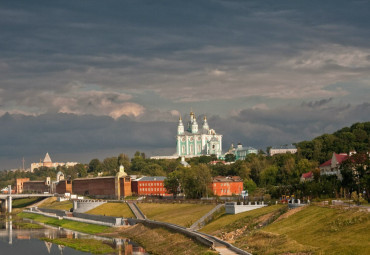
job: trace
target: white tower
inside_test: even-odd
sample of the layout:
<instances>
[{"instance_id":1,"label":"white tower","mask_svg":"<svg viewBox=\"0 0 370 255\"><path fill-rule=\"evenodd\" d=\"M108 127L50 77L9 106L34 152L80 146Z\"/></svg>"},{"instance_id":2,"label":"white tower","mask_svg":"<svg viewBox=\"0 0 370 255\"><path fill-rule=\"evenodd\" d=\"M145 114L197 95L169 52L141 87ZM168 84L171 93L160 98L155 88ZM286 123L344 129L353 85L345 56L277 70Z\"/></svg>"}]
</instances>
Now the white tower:
<instances>
[{"instance_id":1,"label":"white tower","mask_svg":"<svg viewBox=\"0 0 370 255\"><path fill-rule=\"evenodd\" d=\"M184 132L184 127L181 116L179 118L178 131L178 135L185 133Z\"/></svg>"},{"instance_id":2,"label":"white tower","mask_svg":"<svg viewBox=\"0 0 370 255\"><path fill-rule=\"evenodd\" d=\"M197 133L198 131L198 126L195 115L194 116L194 112L191 116L192 121L191 130L192 133Z\"/></svg>"},{"instance_id":3,"label":"white tower","mask_svg":"<svg viewBox=\"0 0 370 255\"><path fill-rule=\"evenodd\" d=\"M204 115L203 129L208 130L209 130L209 126L207 121L207 117L205 116Z\"/></svg>"}]
</instances>

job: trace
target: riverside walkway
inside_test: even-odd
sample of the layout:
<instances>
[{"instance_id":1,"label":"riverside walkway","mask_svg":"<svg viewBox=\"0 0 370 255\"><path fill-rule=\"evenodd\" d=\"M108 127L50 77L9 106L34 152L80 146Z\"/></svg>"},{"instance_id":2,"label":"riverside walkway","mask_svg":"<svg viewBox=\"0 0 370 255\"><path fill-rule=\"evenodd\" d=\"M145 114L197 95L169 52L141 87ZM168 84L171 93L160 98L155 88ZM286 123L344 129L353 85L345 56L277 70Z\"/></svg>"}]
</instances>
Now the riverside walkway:
<instances>
[{"instance_id":1,"label":"riverside walkway","mask_svg":"<svg viewBox=\"0 0 370 255\"><path fill-rule=\"evenodd\" d=\"M136 223L140 223L149 225L153 226L162 227L173 230L173 231L178 232L195 239L206 245L212 246L219 254L224 255L235 255L239 254L244 255L253 255L234 246L229 243L211 235L196 231L190 228L186 228L178 225L164 222L155 221L147 219L143 212L140 209L135 202L126 202L131 209L137 219ZM209 212L201 218L202 222L213 213L218 210L219 210L221 206L218 206L217 209L214 208Z\"/></svg>"}]
</instances>

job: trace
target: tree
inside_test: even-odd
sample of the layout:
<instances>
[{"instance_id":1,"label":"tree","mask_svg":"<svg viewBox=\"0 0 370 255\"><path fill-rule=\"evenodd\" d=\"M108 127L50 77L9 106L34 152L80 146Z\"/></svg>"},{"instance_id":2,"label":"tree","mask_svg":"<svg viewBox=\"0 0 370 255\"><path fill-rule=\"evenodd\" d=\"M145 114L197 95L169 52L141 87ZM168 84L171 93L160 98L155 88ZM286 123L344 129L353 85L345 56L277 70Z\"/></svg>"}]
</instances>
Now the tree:
<instances>
[{"instance_id":1,"label":"tree","mask_svg":"<svg viewBox=\"0 0 370 255\"><path fill-rule=\"evenodd\" d=\"M91 172L97 173L102 171L102 165L100 161L98 161L100 160L96 158L91 160L88 166L88 170L89 174Z\"/></svg>"},{"instance_id":2,"label":"tree","mask_svg":"<svg viewBox=\"0 0 370 255\"><path fill-rule=\"evenodd\" d=\"M87 170L85 166L86 165L80 164L78 164L74 166L74 170L75 170L79 177L86 177L87 175Z\"/></svg>"},{"instance_id":3,"label":"tree","mask_svg":"<svg viewBox=\"0 0 370 255\"><path fill-rule=\"evenodd\" d=\"M248 190L248 193L252 194L257 187L256 183L251 179L246 179L248 180L244 180L244 189Z\"/></svg>"},{"instance_id":4,"label":"tree","mask_svg":"<svg viewBox=\"0 0 370 255\"><path fill-rule=\"evenodd\" d=\"M173 194L173 195L175 199L177 195L180 191L180 183L181 173L178 171L174 171L173 173L172 171L164 181L164 186L169 193Z\"/></svg>"},{"instance_id":5,"label":"tree","mask_svg":"<svg viewBox=\"0 0 370 255\"><path fill-rule=\"evenodd\" d=\"M187 198L199 198L203 196L208 194L208 187L211 182L211 172L208 166L204 164L198 164L200 165L195 165L190 168L181 168L181 178L180 182L183 189Z\"/></svg>"},{"instance_id":6,"label":"tree","mask_svg":"<svg viewBox=\"0 0 370 255\"><path fill-rule=\"evenodd\" d=\"M226 154L225 157L225 161L228 162L234 162L236 160L236 156L233 154Z\"/></svg>"},{"instance_id":7,"label":"tree","mask_svg":"<svg viewBox=\"0 0 370 255\"><path fill-rule=\"evenodd\" d=\"M117 172L119 168L118 162L118 158L116 157L112 157L108 158L105 158L102 165L103 169L103 171L111 175L115 175Z\"/></svg>"},{"instance_id":8,"label":"tree","mask_svg":"<svg viewBox=\"0 0 370 255\"><path fill-rule=\"evenodd\" d=\"M278 172L278 167L274 165L271 165L264 169L261 173L260 180L260 184L264 186L273 185L277 184L276 183L276 179Z\"/></svg>"},{"instance_id":9,"label":"tree","mask_svg":"<svg viewBox=\"0 0 370 255\"><path fill-rule=\"evenodd\" d=\"M126 172L130 171L131 164L130 159L126 154L122 153L120 155L119 153L118 160L118 164L119 166L122 165L124 166Z\"/></svg>"}]
</instances>

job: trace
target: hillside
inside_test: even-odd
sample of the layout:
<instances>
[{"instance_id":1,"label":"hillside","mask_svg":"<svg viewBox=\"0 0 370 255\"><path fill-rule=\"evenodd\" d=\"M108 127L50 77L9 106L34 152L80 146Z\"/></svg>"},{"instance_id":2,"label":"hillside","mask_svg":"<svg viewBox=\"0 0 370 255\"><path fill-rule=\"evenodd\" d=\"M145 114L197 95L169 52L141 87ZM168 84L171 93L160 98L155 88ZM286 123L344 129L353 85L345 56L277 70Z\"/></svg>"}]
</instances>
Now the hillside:
<instances>
[{"instance_id":1,"label":"hillside","mask_svg":"<svg viewBox=\"0 0 370 255\"><path fill-rule=\"evenodd\" d=\"M284 212L280 206L271 206L235 215L224 215L216 219L199 231L216 235L225 240L232 243L236 246L255 254L370 254L370 213L353 209L346 209L322 207L313 205Z\"/></svg>"},{"instance_id":2,"label":"hillside","mask_svg":"<svg viewBox=\"0 0 370 255\"><path fill-rule=\"evenodd\" d=\"M315 138L311 141L302 141L297 144L298 150L298 154L306 159L313 160L317 161L321 163L327 160L331 157L333 152L340 153L352 151L361 152L366 152L370 151L370 122L365 122L361 123L355 123L349 127L345 127L337 131L332 134L324 134Z\"/></svg>"}]
</instances>

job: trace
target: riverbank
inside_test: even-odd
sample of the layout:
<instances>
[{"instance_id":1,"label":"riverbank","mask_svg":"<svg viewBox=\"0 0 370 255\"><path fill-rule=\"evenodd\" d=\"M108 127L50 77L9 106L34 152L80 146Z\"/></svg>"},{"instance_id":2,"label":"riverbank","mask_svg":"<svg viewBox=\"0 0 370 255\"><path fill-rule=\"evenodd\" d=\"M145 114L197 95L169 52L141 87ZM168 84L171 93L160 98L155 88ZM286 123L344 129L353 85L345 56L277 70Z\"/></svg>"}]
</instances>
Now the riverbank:
<instances>
[{"instance_id":1,"label":"riverbank","mask_svg":"<svg viewBox=\"0 0 370 255\"><path fill-rule=\"evenodd\" d=\"M138 224L133 226L119 227L114 227L114 228L103 226L72 221L64 219L61 220L31 213L21 212L19 217L31 219L35 221L54 226L61 227L85 233L114 238L128 238L142 246L145 250L151 254L206 254L218 254L209 248L181 234L175 233L162 228L151 228ZM95 250L94 246L90 247L90 252ZM64 241L57 238L56 242ZM87 243L85 247L89 247ZM68 243L64 244L68 246Z\"/></svg>"}]
</instances>

